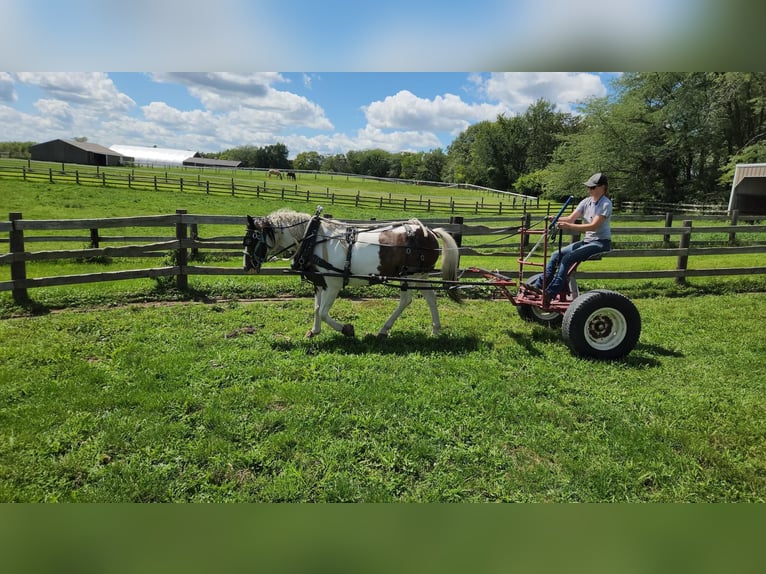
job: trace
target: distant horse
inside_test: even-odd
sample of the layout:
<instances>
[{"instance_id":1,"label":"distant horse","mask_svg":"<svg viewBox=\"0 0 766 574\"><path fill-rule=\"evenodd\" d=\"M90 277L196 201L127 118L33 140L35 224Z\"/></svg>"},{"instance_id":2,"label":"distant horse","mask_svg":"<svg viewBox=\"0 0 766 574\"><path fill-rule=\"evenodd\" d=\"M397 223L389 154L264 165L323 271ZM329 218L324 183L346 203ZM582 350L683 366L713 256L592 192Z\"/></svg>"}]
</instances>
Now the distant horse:
<instances>
[{"instance_id":1,"label":"distant horse","mask_svg":"<svg viewBox=\"0 0 766 574\"><path fill-rule=\"evenodd\" d=\"M427 279L441 253L442 258L441 275L443 282L457 281L460 252L455 240L443 228L431 229L416 219L374 227L359 227L339 221L322 217L286 210L280 210L263 217L253 218L248 215L244 247L243 267L245 271L259 273L263 262L280 254L292 255L292 267L315 286L314 324L305 336L312 337L320 332L322 320L345 336L354 336L354 327L350 324L342 324L331 317L328 312L340 292L348 283L353 285L398 282L401 288L399 305L381 328L377 336L385 337L394 323L413 298L412 290L421 290L431 312L433 335L438 334L441 328L433 282ZM457 288L440 284L454 301L462 302Z\"/></svg>"},{"instance_id":2,"label":"distant horse","mask_svg":"<svg viewBox=\"0 0 766 574\"><path fill-rule=\"evenodd\" d=\"M294 171L288 171L286 175L289 181L291 179L295 181L296 179L296 175Z\"/></svg>"},{"instance_id":3,"label":"distant horse","mask_svg":"<svg viewBox=\"0 0 766 574\"><path fill-rule=\"evenodd\" d=\"M277 176L280 180L284 178L283 177L282 172L278 169L269 169L267 173L268 177Z\"/></svg>"}]
</instances>

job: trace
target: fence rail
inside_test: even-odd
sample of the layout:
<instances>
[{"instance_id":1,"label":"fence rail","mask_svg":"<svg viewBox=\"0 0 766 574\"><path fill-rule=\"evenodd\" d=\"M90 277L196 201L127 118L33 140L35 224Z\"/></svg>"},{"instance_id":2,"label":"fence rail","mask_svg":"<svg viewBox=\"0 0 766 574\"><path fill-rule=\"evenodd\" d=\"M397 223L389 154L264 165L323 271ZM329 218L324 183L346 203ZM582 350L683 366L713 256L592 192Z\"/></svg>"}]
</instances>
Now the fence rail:
<instances>
[{"instance_id":1,"label":"fence rail","mask_svg":"<svg viewBox=\"0 0 766 574\"><path fill-rule=\"evenodd\" d=\"M188 289L188 277L192 275L245 275L240 266L234 267L194 264L194 258L204 251L230 257L241 254L241 235L220 235L204 238L199 235L199 225L214 226L240 226L244 230L247 218L240 216L187 214L183 209L174 214L151 216L57 220L25 220L21 213L10 213L8 221L0 222L0 232L8 234L9 253L0 255L0 267L10 265L10 280L0 281L0 291L12 291L15 301L27 300L29 288L80 284L143 278L175 277L180 289ZM758 238L766 232L766 225L693 226L688 219L679 227L661 226L613 227L615 249L603 256L607 258L676 258L674 268L639 271L578 271L578 276L585 279L641 279L674 278L681 283L690 277L766 274L766 267L753 266L730 268L689 268L688 257L693 256L760 254L766 253L766 242L756 241L749 245L733 245L737 233L745 232ZM512 238L521 224L529 225L529 213L522 217L500 219L494 218L465 221L459 217L448 220L424 220L427 224L443 226L459 240L462 255L478 257L487 256L508 256L509 268L514 268L518 254L518 239L513 239L516 243L497 243L498 236ZM28 277L28 263L58 260L87 260L91 258L128 258L167 257L170 252L174 264L146 268L43 277ZM111 228L168 228L171 234L154 236L102 236L99 230ZM80 249L53 249L30 251L26 246L34 240L52 242L77 240L91 245ZM620 236L640 236L657 238L643 243L661 243L662 247L628 248L619 241ZM693 243L693 237L710 233L729 236L721 245L711 246ZM33 232L88 230L88 236L31 235ZM463 239L470 237L487 238L485 242L462 246ZM284 274L286 268L263 268L262 275ZM100 246L104 242L131 243L127 245Z\"/></svg>"}]
</instances>

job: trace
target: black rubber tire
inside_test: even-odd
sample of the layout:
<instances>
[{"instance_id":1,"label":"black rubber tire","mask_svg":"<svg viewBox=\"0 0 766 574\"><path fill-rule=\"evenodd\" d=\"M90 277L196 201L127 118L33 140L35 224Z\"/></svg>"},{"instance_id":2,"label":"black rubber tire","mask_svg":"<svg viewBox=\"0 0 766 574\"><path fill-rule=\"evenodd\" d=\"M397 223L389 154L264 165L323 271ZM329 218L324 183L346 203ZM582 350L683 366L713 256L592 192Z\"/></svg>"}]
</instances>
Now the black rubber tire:
<instances>
[{"instance_id":1,"label":"black rubber tire","mask_svg":"<svg viewBox=\"0 0 766 574\"><path fill-rule=\"evenodd\" d=\"M522 319L529 322L533 322L552 328L558 328L562 323L563 317L561 313L557 312L544 311L543 309L537 306L524 304L516 305L517 312Z\"/></svg>"},{"instance_id":2,"label":"black rubber tire","mask_svg":"<svg viewBox=\"0 0 766 574\"><path fill-rule=\"evenodd\" d=\"M593 290L585 293L572 302L563 317L562 326L562 333L564 341L575 354L586 357L598 359L616 359L624 357L631 352L639 340L641 329L641 320L639 312L630 299L619 293L607 290Z\"/></svg>"}]
</instances>

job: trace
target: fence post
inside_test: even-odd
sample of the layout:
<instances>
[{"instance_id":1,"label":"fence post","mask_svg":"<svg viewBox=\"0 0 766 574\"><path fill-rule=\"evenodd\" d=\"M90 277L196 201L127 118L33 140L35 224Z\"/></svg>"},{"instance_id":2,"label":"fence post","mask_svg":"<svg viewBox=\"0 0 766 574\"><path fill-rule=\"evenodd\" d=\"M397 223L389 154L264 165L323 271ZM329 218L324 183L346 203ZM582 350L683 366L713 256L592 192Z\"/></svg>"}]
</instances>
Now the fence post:
<instances>
[{"instance_id":1,"label":"fence post","mask_svg":"<svg viewBox=\"0 0 766 574\"><path fill-rule=\"evenodd\" d=\"M738 218L739 210L732 210L731 215L731 221L729 225L734 226L738 225ZM728 242L730 245L734 245L736 241L736 232L730 232L729 235Z\"/></svg>"},{"instance_id":2,"label":"fence post","mask_svg":"<svg viewBox=\"0 0 766 574\"><path fill-rule=\"evenodd\" d=\"M683 272L681 276L676 277L676 284L681 285L685 285L686 283L685 273L688 265L688 255L681 255L678 257L676 270ZM688 232L682 233L679 243L679 249L688 249L690 244L692 221L690 220L684 220L682 224L682 228L688 228Z\"/></svg>"},{"instance_id":3,"label":"fence post","mask_svg":"<svg viewBox=\"0 0 766 574\"><path fill-rule=\"evenodd\" d=\"M525 212L522 217L522 227L525 229L529 229L531 226L531 212ZM529 245L530 239L529 234L523 234L523 245L525 248Z\"/></svg>"},{"instance_id":4,"label":"fence post","mask_svg":"<svg viewBox=\"0 0 766 574\"><path fill-rule=\"evenodd\" d=\"M99 236L98 229L96 228L91 228L90 231L90 247L93 248L99 248Z\"/></svg>"},{"instance_id":5,"label":"fence post","mask_svg":"<svg viewBox=\"0 0 766 574\"><path fill-rule=\"evenodd\" d=\"M179 220L176 224L176 239L181 242L177 251L177 263L179 270L177 277L177 286L179 290L186 291L188 288L188 277L186 273L186 267L188 259L186 246L184 248L184 243L187 238L187 225L183 220L183 215L188 212L185 210L175 210Z\"/></svg>"},{"instance_id":6,"label":"fence post","mask_svg":"<svg viewBox=\"0 0 766 574\"><path fill-rule=\"evenodd\" d=\"M198 223L190 223L189 228L190 240L197 241L199 237L198 228ZM191 257L194 258L199 255L199 249L196 247L191 247Z\"/></svg>"},{"instance_id":7,"label":"fence post","mask_svg":"<svg viewBox=\"0 0 766 574\"><path fill-rule=\"evenodd\" d=\"M672 227L673 219L673 215L670 211L665 214L665 219L664 226L667 228ZM670 234L665 234L663 237L663 243L666 247L670 242Z\"/></svg>"},{"instance_id":8,"label":"fence post","mask_svg":"<svg viewBox=\"0 0 766 574\"><path fill-rule=\"evenodd\" d=\"M462 226L465 219L461 216L451 216L449 221L451 225L452 224L461 225L461 231L451 234L455 241L458 247L462 247Z\"/></svg>"},{"instance_id":9,"label":"fence post","mask_svg":"<svg viewBox=\"0 0 766 574\"><path fill-rule=\"evenodd\" d=\"M16 303L22 303L28 300L27 288L24 286L26 279L26 264L25 260L24 259L11 261L11 279L13 282L12 294L13 298ZM23 230L16 228L15 222L22 219L22 213L17 212L13 212L9 214L9 219L12 225L9 240L11 253L23 254L25 250Z\"/></svg>"}]
</instances>

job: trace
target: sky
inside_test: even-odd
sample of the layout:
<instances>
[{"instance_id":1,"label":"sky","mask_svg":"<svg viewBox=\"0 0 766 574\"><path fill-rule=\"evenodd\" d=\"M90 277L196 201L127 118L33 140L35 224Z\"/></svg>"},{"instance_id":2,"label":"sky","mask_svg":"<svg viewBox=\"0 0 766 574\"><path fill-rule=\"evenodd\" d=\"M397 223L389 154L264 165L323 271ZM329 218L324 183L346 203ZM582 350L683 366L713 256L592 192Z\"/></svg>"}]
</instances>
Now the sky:
<instances>
[{"instance_id":1,"label":"sky","mask_svg":"<svg viewBox=\"0 0 766 574\"><path fill-rule=\"evenodd\" d=\"M242 145L286 144L291 158L306 150L326 155L379 147L392 152L445 149L463 129L479 121L522 113L535 99L546 98L560 111L574 112L578 101L607 94L611 79L627 69L651 71L760 68L762 61L762 11L753 0L479 0L446 4L441 0L387 0L381 4L356 0L217 0L213 3L188 0L133 0L127 4L96 0L0 0L0 141L46 141L50 139L82 137L103 145L145 145L214 152Z\"/></svg>"},{"instance_id":2,"label":"sky","mask_svg":"<svg viewBox=\"0 0 766 574\"><path fill-rule=\"evenodd\" d=\"M323 155L345 154L348 150L383 149L391 152L445 150L457 135L476 122L521 114L540 97L556 105L558 111L577 113L577 104L589 98L606 96L614 73L550 72L471 73L447 72L214 73L210 72L158 73L116 72L0 72L0 141L43 141L81 137L107 147L115 144L166 147L212 153L244 145L263 147L279 143L286 145L291 160L300 152L315 151Z\"/></svg>"}]
</instances>

